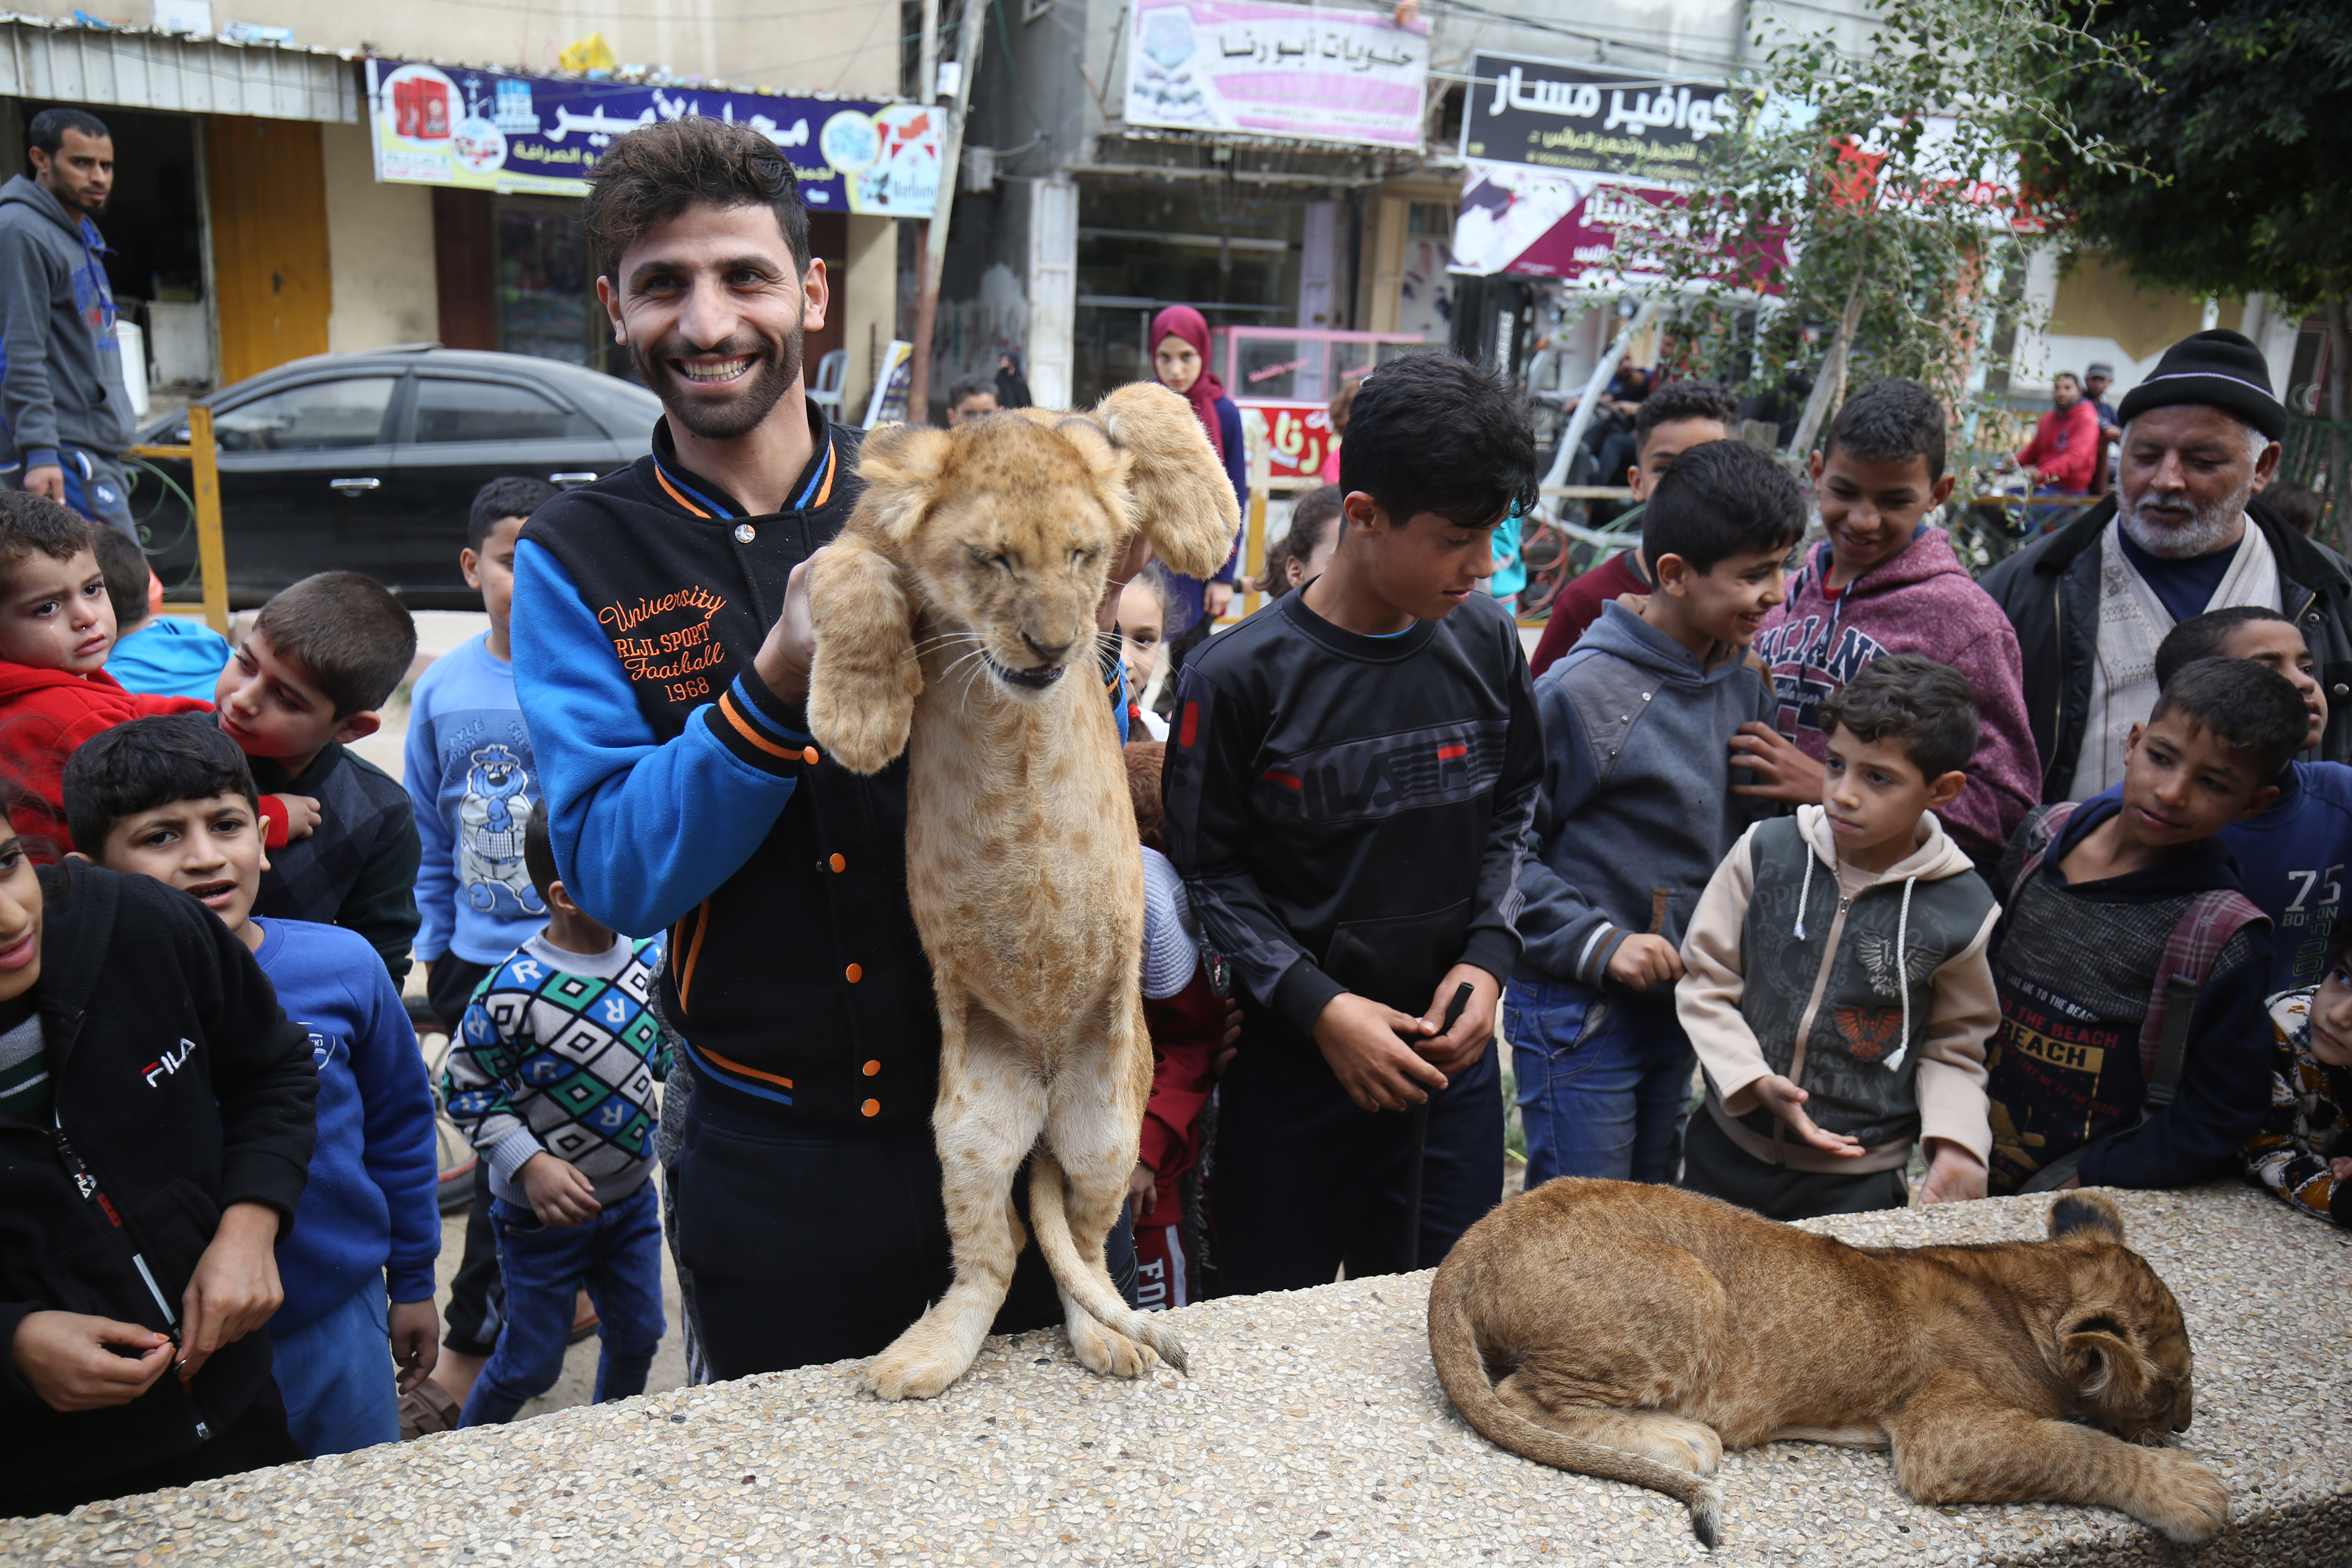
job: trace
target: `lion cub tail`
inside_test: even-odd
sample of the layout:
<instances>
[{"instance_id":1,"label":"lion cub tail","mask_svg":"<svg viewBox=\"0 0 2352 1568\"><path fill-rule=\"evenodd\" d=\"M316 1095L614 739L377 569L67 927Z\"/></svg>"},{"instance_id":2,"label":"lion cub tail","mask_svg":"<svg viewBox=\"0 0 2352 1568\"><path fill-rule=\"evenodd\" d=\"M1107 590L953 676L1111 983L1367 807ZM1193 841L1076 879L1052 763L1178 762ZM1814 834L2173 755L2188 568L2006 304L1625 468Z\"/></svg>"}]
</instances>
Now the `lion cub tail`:
<instances>
[{"instance_id":1,"label":"lion cub tail","mask_svg":"<svg viewBox=\"0 0 2352 1568\"><path fill-rule=\"evenodd\" d=\"M1721 1494L1711 1480L1646 1458L1552 1430L1521 1416L1496 1396L1478 1347L1467 1298L1466 1268L1457 1267L1459 1252L1435 1274L1427 1315L1432 1356L1444 1392L1464 1417L1488 1440L1520 1456L1575 1473L1645 1487L1673 1497L1688 1507L1694 1531L1703 1546L1712 1551L1720 1541Z\"/></svg>"},{"instance_id":2,"label":"lion cub tail","mask_svg":"<svg viewBox=\"0 0 2352 1568\"><path fill-rule=\"evenodd\" d=\"M1081 1257L1068 1224L1064 1190L1065 1172L1052 1154L1041 1145L1032 1153L1030 1193L1031 1228L1055 1283L1103 1326L1146 1345L1179 1373L1189 1375L1187 1352L1172 1331L1153 1321L1160 1314L1141 1312L1126 1306L1100 1267L1088 1268Z\"/></svg>"}]
</instances>

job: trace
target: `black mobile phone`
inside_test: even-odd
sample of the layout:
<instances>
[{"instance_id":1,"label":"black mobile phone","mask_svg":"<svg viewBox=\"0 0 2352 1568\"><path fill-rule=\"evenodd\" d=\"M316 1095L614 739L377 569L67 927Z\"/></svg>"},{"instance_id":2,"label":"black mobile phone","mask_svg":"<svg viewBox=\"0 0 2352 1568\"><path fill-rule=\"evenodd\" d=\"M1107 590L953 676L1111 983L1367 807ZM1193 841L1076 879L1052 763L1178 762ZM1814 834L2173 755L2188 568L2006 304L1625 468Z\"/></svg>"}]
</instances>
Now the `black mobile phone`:
<instances>
[{"instance_id":1,"label":"black mobile phone","mask_svg":"<svg viewBox=\"0 0 2352 1568\"><path fill-rule=\"evenodd\" d=\"M1450 1030L1459 1020L1475 993L1474 985L1468 982L1462 982L1448 1003L1439 1032L1443 1034Z\"/></svg>"}]
</instances>

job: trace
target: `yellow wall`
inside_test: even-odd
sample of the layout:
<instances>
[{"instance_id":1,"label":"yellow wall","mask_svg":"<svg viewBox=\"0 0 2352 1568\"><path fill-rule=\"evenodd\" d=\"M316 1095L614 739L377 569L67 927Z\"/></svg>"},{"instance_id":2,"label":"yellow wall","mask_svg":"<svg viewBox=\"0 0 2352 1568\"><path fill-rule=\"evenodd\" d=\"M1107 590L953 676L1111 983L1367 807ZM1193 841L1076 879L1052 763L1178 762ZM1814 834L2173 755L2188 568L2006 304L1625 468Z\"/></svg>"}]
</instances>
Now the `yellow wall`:
<instances>
[{"instance_id":1,"label":"yellow wall","mask_svg":"<svg viewBox=\"0 0 2352 1568\"><path fill-rule=\"evenodd\" d=\"M350 352L439 338L431 188L376 183L365 125L321 126L327 218L333 282L328 332L331 352Z\"/></svg>"},{"instance_id":2,"label":"yellow wall","mask_svg":"<svg viewBox=\"0 0 2352 1568\"><path fill-rule=\"evenodd\" d=\"M2122 264L2111 260L2104 252L2088 250L2077 253L2060 278L2046 335L2111 340L2134 360L2145 360L2203 327L2204 300L2183 291L2149 289L2139 285ZM2242 300L2226 299L2220 302L2218 326L2233 329L2242 327Z\"/></svg>"}]
</instances>

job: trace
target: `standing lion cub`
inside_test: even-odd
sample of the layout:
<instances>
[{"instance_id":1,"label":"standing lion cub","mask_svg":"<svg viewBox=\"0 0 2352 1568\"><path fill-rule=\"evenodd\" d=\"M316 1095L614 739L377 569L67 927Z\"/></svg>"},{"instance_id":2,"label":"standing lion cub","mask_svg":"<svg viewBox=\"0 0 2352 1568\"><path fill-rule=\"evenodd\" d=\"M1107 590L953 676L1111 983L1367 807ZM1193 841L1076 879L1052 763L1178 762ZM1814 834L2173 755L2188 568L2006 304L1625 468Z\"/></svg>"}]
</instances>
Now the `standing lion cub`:
<instances>
[{"instance_id":1,"label":"standing lion cub","mask_svg":"<svg viewBox=\"0 0 2352 1568\"><path fill-rule=\"evenodd\" d=\"M2176 1299L2146 1261L2126 1246L2118 1210L2096 1193L2069 1193L2051 1207L2049 1241L1863 1249L1675 1188L1561 1178L1511 1200L1472 1227L1437 1270L1427 1310L1432 1353L1444 1391L1470 1423L1497 1445L1562 1469L1657 1489L1687 1504L1702 1543L1717 1544L1721 1498L1711 1480L1722 1451L1781 1439L1890 1448L1902 1486L1921 1503L2047 1500L2118 1508L2182 1544L2210 1542L2228 1520L2229 1494L2213 1473L2176 1449L2151 1446L2190 1425L2191 1352Z\"/></svg>"},{"instance_id":2,"label":"standing lion cub","mask_svg":"<svg viewBox=\"0 0 2352 1568\"><path fill-rule=\"evenodd\" d=\"M909 750L907 875L912 911L933 971L942 1038L934 1125L956 1273L950 1291L869 1365L867 1384L885 1399L935 1396L967 1371L1003 1299L1022 1242L1012 1195L1017 1168L1030 1160L1030 1220L1061 1295L1074 1352L1092 1370L1133 1378L1160 1358L1183 1370L1184 1350L1172 1333L1124 1305L1106 1270L1104 1244L1125 1199L1152 1070L1139 988L1143 900L1140 855L1111 703L1104 685L1096 619L1110 568L1139 528L1174 571L1206 578L1227 559L1240 523L1234 491L1187 402L1167 389L1142 383L1116 391L1089 414L1023 410L942 429L899 426L874 432L863 447L864 497L835 544L813 567L810 723L820 746L846 768L874 773Z\"/></svg>"}]
</instances>

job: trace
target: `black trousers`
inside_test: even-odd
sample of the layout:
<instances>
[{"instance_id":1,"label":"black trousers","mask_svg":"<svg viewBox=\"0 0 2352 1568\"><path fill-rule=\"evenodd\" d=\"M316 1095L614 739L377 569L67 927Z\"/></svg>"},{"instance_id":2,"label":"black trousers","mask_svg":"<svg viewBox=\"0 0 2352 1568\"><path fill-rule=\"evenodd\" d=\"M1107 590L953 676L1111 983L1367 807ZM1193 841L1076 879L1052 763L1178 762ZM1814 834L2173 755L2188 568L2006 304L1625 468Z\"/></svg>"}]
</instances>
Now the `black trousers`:
<instances>
[{"instance_id":1,"label":"black trousers","mask_svg":"<svg viewBox=\"0 0 2352 1568\"><path fill-rule=\"evenodd\" d=\"M251 1405L197 1448L166 1460L87 1479L72 1485L0 1494L0 1517L32 1517L48 1513L64 1513L85 1503L183 1487L254 1469L302 1461L308 1457L289 1435L281 1395L273 1380L265 1380Z\"/></svg>"},{"instance_id":2,"label":"black trousers","mask_svg":"<svg viewBox=\"0 0 2352 1568\"><path fill-rule=\"evenodd\" d=\"M450 1301L445 1311L445 1348L462 1354L488 1356L493 1349L503 1317L503 1291L498 1269L495 1228L489 1216L490 1195L487 1160L477 1159L461 1263L452 1281ZM464 959L446 952L433 964L427 985L427 1004L435 1017L454 1040L472 994L494 967Z\"/></svg>"},{"instance_id":3,"label":"black trousers","mask_svg":"<svg viewBox=\"0 0 2352 1568\"><path fill-rule=\"evenodd\" d=\"M1409 1113L1360 1111L1314 1047L1291 1040L1254 1041L1245 1031L1234 1064L1221 1085L1214 1166L1208 1200L1222 1292L1239 1295L1330 1283L1343 1262L1351 1279L1403 1270L1412 1147ZM1477 1062L1431 1100L1423 1155L1418 1268L1440 1263L1464 1231L1499 1202L1504 1166L1504 1121L1496 1050L1491 1042Z\"/></svg>"},{"instance_id":4,"label":"black trousers","mask_svg":"<svg viewBox=\"0 0 2352 1568\"><path fill-rule=\"evenodd\" d=\"M767 1113L703 1081L686 1112L681 1147L668 1172L677 1265L692 1278L695 1323L710 1379L719 1380L876 1354L917 1320L952 1281L952 1267L933 1134L927 1124L884 1136L795 1120L789 1112ZM1065 1312L1034 1242L1024 1248L992 1332L1009 1333L1061 1324ZM1131 1306L1135 1301L1135 1260L1130 1222L1123 1213L1106 1249L1111 1279ZM1026 1220L1026 1170L1014 1180L1015 1202Z\"/></svg>"},{"instance_id":5,"label":"black trousers","mask_svg":"<svg viewBox=\"0 0 2352 1568\"><path fill-rule=\"evenodd\" d=\"M1742 1206L1766 1218L1781 1221L1909 1207L1910 1194L1902 1168L1853 1175L1803 1172L1768 1164L1744 1152L1717 1124L1704 1108L1691 1117L1685 1136L1683 1187Z\"/></svg>"}]
</instances>

